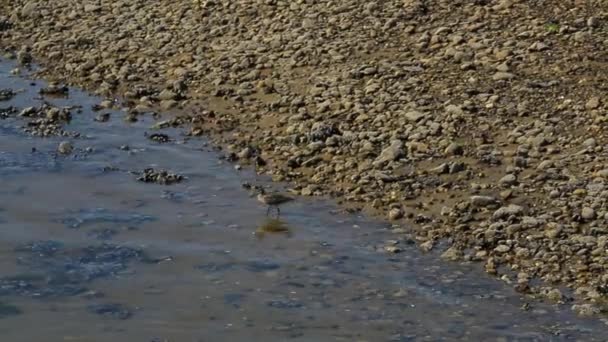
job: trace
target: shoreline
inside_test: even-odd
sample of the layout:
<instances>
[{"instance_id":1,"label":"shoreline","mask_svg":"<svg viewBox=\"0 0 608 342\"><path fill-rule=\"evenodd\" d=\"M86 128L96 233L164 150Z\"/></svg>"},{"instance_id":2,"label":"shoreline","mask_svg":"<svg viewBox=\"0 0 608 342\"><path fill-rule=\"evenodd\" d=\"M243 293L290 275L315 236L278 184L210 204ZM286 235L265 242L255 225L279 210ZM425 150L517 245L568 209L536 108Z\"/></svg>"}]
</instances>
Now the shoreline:
<instances>
[{"instance_id":1,"label":"shoreline","mask_svg":"<svg viewBox=\"0 0 608 342\"><path fill-rule=\"evenodd\" d=\"M441 240L451 245L442 256L450 261L483 261L487 272L503 279L525 293L538 294L558 303L572 301L559 285L569 285L576 299L595 304L592 313L602 310L608 294L608 232L603 227L608 221L606 180L605 127L608 117L604 81L608 80L608 62L602 60L608 41L608 8L599 6L592 17L587 10L566 8L550 22L539 8L508 1L501 5L456 5L434 0L427 9L418 1L388 2L385 7L352 0L341 8L319 9L316 5L296 4L295 8L254 4L204 5L191 2L177 3L174 11L161 12L172 4L165 1L128 7L124 2L70 9L65 1L30 1L24 6L0 0L6 18L0 30L2 48L22 50L31 32L33 59L46 68L39 76L96 91L126 97L132 113L154 111L181 112L176 123L189 125L192 135L207 135L241 164L258 164L258 170L271 175L274 180L290 182L301 196L329 195L348 207L392 220L399 229L412 234L423 250L430 250ZM111 27L101 20L114 18L127 20L123 27ZM235 23L219 19L235 10ZM277 13L288 24L272 22ZM143 32L152 37L146 49ZM295 13L309 14L301 21Z\"/></svg>"}]
</instances>

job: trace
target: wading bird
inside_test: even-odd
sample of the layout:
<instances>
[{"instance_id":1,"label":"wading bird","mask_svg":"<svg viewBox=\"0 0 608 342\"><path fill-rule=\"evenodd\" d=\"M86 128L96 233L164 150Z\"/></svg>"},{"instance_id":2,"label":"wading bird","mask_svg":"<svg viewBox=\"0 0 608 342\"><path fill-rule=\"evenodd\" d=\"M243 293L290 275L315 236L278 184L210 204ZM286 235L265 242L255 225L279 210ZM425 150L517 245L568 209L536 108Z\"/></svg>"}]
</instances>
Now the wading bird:
<instances>
[{"instance_id":1,"label":"wading bird","mask_svg":"<svg viewBox=\"0 0 608 342\"><path fill-rule=\"evenodd\" d=\"M272 207L276 207L277 211L277 217L280 216L280 205L294 200L293 198L279 193L267 193L261 188L257 196L258 201L268 206L266 215L268 216Z\"/></svg>"}]
</instances>

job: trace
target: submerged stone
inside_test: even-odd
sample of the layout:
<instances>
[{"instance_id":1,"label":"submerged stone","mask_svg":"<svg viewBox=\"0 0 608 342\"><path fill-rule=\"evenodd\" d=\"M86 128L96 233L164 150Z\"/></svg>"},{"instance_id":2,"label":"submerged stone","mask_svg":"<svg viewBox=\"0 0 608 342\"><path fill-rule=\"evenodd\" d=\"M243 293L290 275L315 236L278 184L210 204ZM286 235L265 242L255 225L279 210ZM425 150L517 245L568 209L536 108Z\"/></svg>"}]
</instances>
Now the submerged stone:
<instances>
[{"instance_id":1,"label":"submerged stone","mask_svg":"<svg viewBox=\"0 0 608 342\"><path fill-rule=\"evenodd\" d=\"M19 308L13 305L7 303L1 302L0 303L0 319L4 318L21 314L22 312Z\"/></svg>"},{"instance_id":2,"label":"submerged stone","mask_svg":"<svg viewBox=\"0 0 608 342\"><path fill-rule=\"evenodd\" d=\"M245 266L245 267L248 271L255 272L263 272L275 270L280 268L280 264L272 262L267 260L263 260L261 261L254 261L248 262Z\"/></svg>"},{"instance_id":3,"label":"submerged stone","mask_svg":"<svg viewBox=\"0 0 608 342\"><path fill-rule=\"evenodd\" d=\"M115 319L124 320L131 318L133 315L132 311L128 308L121 304L111 303L107 303L105 304L97 304L91 305L87 308L91 313Z\"/></svg>"}]
</instances>

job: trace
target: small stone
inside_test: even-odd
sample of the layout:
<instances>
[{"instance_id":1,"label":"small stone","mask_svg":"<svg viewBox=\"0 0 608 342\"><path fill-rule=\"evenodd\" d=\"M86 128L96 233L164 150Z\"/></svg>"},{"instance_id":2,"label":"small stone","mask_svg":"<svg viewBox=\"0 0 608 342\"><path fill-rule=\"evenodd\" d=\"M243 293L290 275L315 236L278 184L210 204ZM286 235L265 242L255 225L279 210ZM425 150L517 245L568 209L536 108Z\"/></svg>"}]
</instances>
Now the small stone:
<instances>
[{"instance_id":1,"label":"small stone","mask_svg":"<svg viewBox=\"0 0 608 342\"><path fill-rule=\"evenodd\" d=\"M593 148L597 146L597 143L595 138L588 138L583 142L583 146L589 148Z\"/></svg>"},{"instance_id":2,"label":"small stone","mask_svg":"<svg viewBox=\"0 0 608 342\"><path fill-rule=\"evenodd\" d=\"M589 17L586 22L587 26L591 28L598 27L599 25L599 20L595 17Z\"/></svg>"},{"instance_id":3,"label":"small stone","mask_svg":"<svg viewBox=\"0 0 608 342\"><path fill-rule=\"evenodd\" d=\"M404 214L402 209L398 208L394 208L389 211L389 215L388 215L390 220L397 220L403 218Z\"/></svg>"},{"instance_id":4,"label":"small stone","mask_svg":"<svg viewBox=\"0 0 608 342\"><path fill-rule=\"evenodd\" d=\"M501 193L499 194L502 199L506 200L512 197L513 197L513 191L509 189L499 192Z\"/></svg>"},{"instance_id":5,"label":"small stone","mask_svg":"<svg viewBox=\"0 0 608 342\"><path fill-rule=\"evenodd\" d=\"M28 66L32 63L33 59L32 55L28 49L21 49L17 54L17 59L19 64L23 66Z\"/></svg>"},{"instance_id":6,"label":"small stone","mask_svg":"<svg viewBox=\"0 0 608 342\"><path fill-rule=\"evenodd\" d=\"M73 147L71 143L67 141L64 141L60 143L57 149L57 151L61 154L67 155L71 153L73 151Z\"/></svg>"},{"instance_id":7,"label":"small stone","mask_svg":"<svg viewBox=\"0 0 608 342\"><path fill-rule=\"evenodd\" d=\"M546 293L546 297L550 300L557 303L557 302L561 302L563 300L563 296L560 290L558 289L552 289Z\"/></svg>"},{"instance_id":8,"label":"small stone","mask_svg":"<svg viewBox=\"0 0 608 342\"><path fill-rule=\"evenodd\" d=\"M572 310L576 312L579 315L584 317L588 317L596 315L600 313L601 311L595 306L591 304L576 304L572 306Z\"/></svg>"},{"instance_id":9,"label":"small stone","mask_svg":"<svg viewBox=\"0 0 608 342\"><path fill-rule=\"evenodd\" d=\"M300 192L302 196L312 196L313 192L314 189L310 186L306 186L308 187L304 187Z\"/></svg>"},{"instance_id":10,"label":"small stone","mask_svg":"<svg viewBox=\"0 0 608 342\"><path fill-rule=\"evenodd\" d=\"M249 148L251 147L246 147L237 154L237 155L239 158L240 159L248 159L252 157L253 155L253 149Z\"/></svg>"},{"instance_id":11,"label":"small stone","mask_svg":"<svg viewBox=\"0 0 608 342\"><path fill-rule=\"evenodd\" d=\"M374 165L381 165L388 162L396 160L401 157L405 154L403 147L403 142L399 140L393 140L390 146L386 147L381 153L379 157L374 161Z\"/></svg>"},{"instance_id":12,"label":"small stone","mask_svg":"<svg viewBox=\"0 0 608 342\"><path fill-rule=\"evenodd\" d=\"M454 163L450 163L449 168L449 173L451 174L455 174L465 170L467 165L462 162L456 162Z\"/></svg>"},{"instance_id":13,"label":"small stone","mask_svg":"<svg viewBox=\"0 0 608 342\"><path fill-rule=\"evenodd\" d=\"M495 219L501 219L506 218L510 216L521 216L524 212L524 208L521 206L513 204L510 204L509 206L503 207L500 208L494 212L493 217Z\"/></svg>"},{"instance_id":14,"label":"small stone","mask_svg":"<svg viewBox=\"0 0 608 342\"><path fill-rule=\"evenodd\" d=\"M105 122L109 121L110 117L110 113L101 113L96 116L94 120L98 122Z\"/></svg>"},{"instance_id":15,"label":"small stone","mask_svg":"<svg viewBox=\"0 0 608 342\"><path fill-rule=\"evenodd\" d=\"M178 102L174 100L164 100L160 102L160 108L163 110L168 110L174 108L178 105Z\"/></svg>"},{"instance_id":16,"label":"small stone","mask_svg":"<svg viewBox=\"0 0 608 342\"><path fill-rule=\"evenodd\" d=\"M608 169L602 169L604 170L597 171L595 174L596 177L607 178L608 178Z\"/></svg>"},{"instance_id":17,"label":"small stone","mask_svg":"<svg viewBox=\"0 0 608 342\"><path fill-rule=\"evenodd\" d=\"M90 4L86 4L84 7L84 11L88 13L99 11L101 8L101 7L96 5Z\"/></svg>"},{"instance_id":18,"label":"small stone","mask_svg":"<svg viewBox=\"0 0 608 342\"><path fill-rule=\"evenodd\" d=\"M166 89L165 89L158 95L158 99L162 101L171 100L176 100L177 98L177 94L170 90Z\"/></svg>"},{"instance_id":19,"label":"small stone","mask_svg":"<svg viewBox=\"0 0 608 342\"><path fill-rule=\"evenodd\" d=\"M486 272L490 274L497 274L497 266L495 262L493 257L492 257L487 260L485 265L484 267Z\"/></svg>"},{"instance_id":20,"label":"small stone","mask_svg":"<svg viewBox=\"0 0 608 342\"><path fill-rule=\"evenodd\" d=\"M67 86L55 83L50 83L46 87L39 89L39 93L43 95L65 95L69 92L69 88Z\"/></svg>"},{"instance_id":21,"label":"small stone","mask_svg":"<svg viewBox=\"0 0 608 342\"><path fill-rule=\"evenodd\" d=\"M443 163L438 166L431 169L429 171L436 174L445 174L449 173L450 167L451 166L447 163Z\"/></svg>"},{"instance_id":22,"label":"small stone","mask_svg":"<svg viewBox=\"0 0 608 342\"><path fill-rule=\"evenodd\" d=\"M36 1L30 1L26 3L25 3L21 9L20 13L23 17L27 17L32 16L37 12L38 5Z\"/></svg>"},{"instance_id":23,"label":"small stone","mask_svg":"<svg viewBox=\"0 0 608 342\"><path fill-rule=\"evenodd\" d=\"M511 248L509 246L502 244L504 245L498 245L494 250L495 252L500 253L504 253L508 252Z\"/></svg>"},{"instance_id":24,"label":"small stone","mask_svg":"<svg viewBox=\"0 0 608 342\"><path fill-rule=\"evenodd\" d=\"M401 248L395 245L384 246L384 250L390 253L397 254L395 253L400 253L402 251Z\"/></svg>"},{"instance_id":25,"label":"small stone","mask_svg":"<svg viewBox=\"0 0 608 342\"><path fill-rule=\"evenodd\" d=\"M441 256L441 258L451 261L457 261L461 259L463 254L461 250L455 247L451 247L445 251Z\"/></svg>"},{"instance_id":26,"label":"small stone","mask_svg":"<svg viewBox=\"0 0 608 342\"><path fill-rule=\"evenodd\" d=\"M589 110L593 110L598 108L600 104L600 98L598 97L593 97L589 99L585 105L585 108Z\"/></svg>"},{"instance_id":27,"label":"small stone","mask_svg":"<svg viewBox=\"0 0 608 342\"><path fill-rule=\"evenodd\" d=\"M515 76L515 75L511 73L507 72L496 72L492 77L493 80L495 81L506 80L510 80L516 77Z\"/></svg>"},{"instance_id":28,"label":"small stone","mask_svg":"<svg viewBox=\"0 0 608 342\"><path fill-rule=\"evenodd\" d=\"M491 196L471 196L470 199L470 203L475 207L485 207L495 205L498 203L497 199Z\"/></svg>"},{"instance_id":29,"label":"small stone","mask_svg":"<svg viewBox=\"0 0 608 342\"><path fill-rule=\"evenodd\" d=\"M424 118L426 116L424 113L417 111L413 110L406 113L405 116L406 119L411 122L417 122Z\"/></svg>"},{"instance_id":30,"label":"small stone","mask_svg":"<svg viewBox=\"0 0 608 342\"><path fill-rule=\"evenodd\" d=\"M517 182L517 177L513 174L509 174L503 177L499 180L499 184L500 184L504 186L511 186L516 184Z\"/></svg>"},{"instance_id":31,"label":"small stone","mask_svg":"<svg viewBox=\"0 0 608 342\"><path fill-rule=\"evenodd\" d=\"M581 212L581 217L585 220L587 221L595 219L596 215L595 210L589 207L584 207Z\"/></svg>"},{"instance_id":32,"label":"small stone","mask_svg":"<svg viewBox=\"0 0 608 342\"><path fill-rule=\"evenodd\" d=\"M464 152L462 145L456 143L452 143L445 149L444 153L447 155L462 155Z\"/></svg>"},{"instance_id":33,"label":"small stone","mask_svg":"<svg viewBox=\"0 0 608 342\"><path fill-rule=\"evenodd\" d=\"M553 161L549 160L545 160L538 164L537 169L538 170L546 170L550 168L554 167L554 165Z\"/></svg>"},{"instance_id":34,"label":"small stone","mask_svg":"<svg viewBox=\"0 0 608 342\"><path fill-rule=\"evenodd\" d=\"M425 252L428 252L432 250L434 246L434 242L431 240L425 242L420 244L419 247L419 248Z\"/></svg>"}]
</instances>

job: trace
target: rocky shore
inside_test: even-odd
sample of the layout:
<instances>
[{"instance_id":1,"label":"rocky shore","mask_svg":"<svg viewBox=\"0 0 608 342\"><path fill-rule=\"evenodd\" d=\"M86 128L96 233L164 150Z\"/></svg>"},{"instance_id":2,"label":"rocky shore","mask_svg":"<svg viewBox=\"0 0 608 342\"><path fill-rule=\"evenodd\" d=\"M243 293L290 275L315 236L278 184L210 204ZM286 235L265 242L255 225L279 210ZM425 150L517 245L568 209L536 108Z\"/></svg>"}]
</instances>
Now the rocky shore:
<instances>
[{"instance_id":1,"label":"rocky shore","mask_svg":"<svg viewBox=\"0 0 608 342\"><path fill-rule=\"evenodd\" d=\"M608 5L605 1L511 0L263 1L163 0L71 1L63 0L0 0L0 47L25 66L34 61L42 66L41 77L61 83L81 86L109 98L120 96L128 109L127 122L155 111L174 113L157 127L184 125L191 135L209 135L237 163L251 164L277 181L291 182L296 193L306 196L330 195L342 201L347 208L364 210L393 220L396 234L409 234L425 251L441 245L446 259L484 262L486 271L512 284L520 291L567 303L577 299L576 310L585 315L601 312L608 297L608 133ZM115 104L107 100L100 108Z\"/></svg>"}]
</instances>

